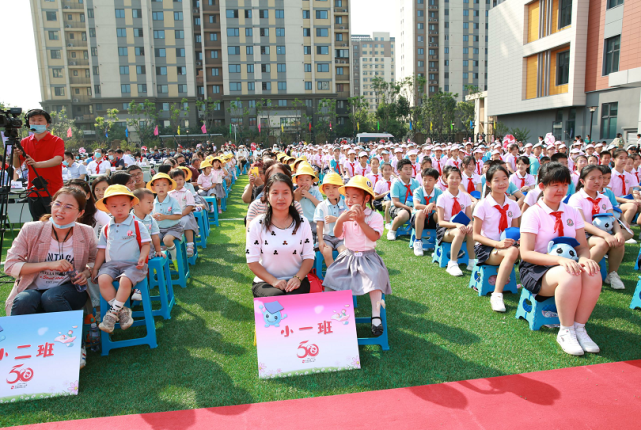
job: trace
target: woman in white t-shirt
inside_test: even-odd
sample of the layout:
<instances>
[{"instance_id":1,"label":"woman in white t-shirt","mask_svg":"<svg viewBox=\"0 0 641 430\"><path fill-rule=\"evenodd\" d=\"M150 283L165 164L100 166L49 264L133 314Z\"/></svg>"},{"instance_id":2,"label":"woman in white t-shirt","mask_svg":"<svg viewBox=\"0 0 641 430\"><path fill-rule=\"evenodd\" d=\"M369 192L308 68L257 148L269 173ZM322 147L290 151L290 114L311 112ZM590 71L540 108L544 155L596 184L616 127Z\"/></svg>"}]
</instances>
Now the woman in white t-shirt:
<instances>
[{"instance_id":1,"label":"woman in white t-shirt","mask_svg":"<svg viewBox=\"0 0 641 430\"><path fill-rule=\"evenodd\" d=\"M248 266L255 275L252 287L254 297L266 297L290 294L303 294L311 291L307 275L313 266L315 255L311 228L308 221L298 213L294 205L293 183L287 175L279 173L270 177L265 185L264 192L267 199L267 211L253 219L249 225L246 240L246 255Z\"/></svg>"}]
</instances>

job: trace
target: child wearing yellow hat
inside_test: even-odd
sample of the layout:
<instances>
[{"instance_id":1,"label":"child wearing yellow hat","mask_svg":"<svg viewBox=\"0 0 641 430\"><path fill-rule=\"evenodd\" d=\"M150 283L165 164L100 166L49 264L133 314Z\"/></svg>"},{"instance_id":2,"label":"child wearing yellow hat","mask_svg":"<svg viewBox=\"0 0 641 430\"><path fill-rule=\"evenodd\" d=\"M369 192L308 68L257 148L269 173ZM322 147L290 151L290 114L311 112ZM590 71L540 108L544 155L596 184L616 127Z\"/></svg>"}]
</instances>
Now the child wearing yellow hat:
<instances>
[{"instance_id":1,"label":"child wearing yellow hat","mask_svg":"<svg viewBox=\"0 0 641 430\"><path fill-rule=\"evenodd\" d=\"M145 279L147 275L147 261L150 250L151 237L146 227L134 218L131 209L140 202L125 185L111 185L105 192L105 196L96 203L96 207L102 211L110 213L113 217L110 221L101 231L96 259L92 274L92 278L98 282L101 296L109 303L110 307L99 326L102 331L112 334L116 322L120 321L120 325L123 330L128 328L133 324L132 311L123 305L129 298L135 285ZM113 286L113 281L118 281L120 285L117 291Z\"/></svg>"},{"instance_id":2,"label":"child wearing yellow hat","mask_svg":"<svg viewBox=\"0 0 641 430\"><path fill-rule=\"evenodd\" d=\"M317 205L314 215L314 220L316 223L318 233L318 247L324 258L327 268L333 263L333 251L335 250L341 253L345 248L343 240L336 237L334 233L334 229L335 223L338 218L346 209L345 202L338 189L343 186L343 180L339 174L332 172L325 175L323 182L319 189L321 193L325 194L327 198Z\"/></svg>"},{"instance_id":3,"label":"child wearing yellow hat","mask_svg":"<svg viewBox=\"0 0 641 430\"><path fill-rule=\"evenodd\" d=\"M349 209L342 213L338 218L334 226L334 233L337 238L344 239L344 244L346 248L328 268L322 285L328 289L339 291L344 290L351 290L354 295L360 295L369 294L372 306L372 321L371 329L374 336L381 336L384 330L380 316L380 307L385 305L381 295L391 293L390 281L388 271L382 259L375 251L376 242L381 236L384 230L383 217L377 212L373 210L372 201L375 197L371 182L363 176L356 175L344 186L339 188L340 193L344 195L346 205ZM366 207L369 202L370 208Z\"/></svg>"},{"instance_id":4,"label":"child wearing yellow hat","mask_svg":"<svg viewBox=\"0 0 641 430\"><path fill-rule=\"evenodd\" d=\"M174 240L182 238L183 232L183 228L180 221L182 217L182 210L179 202L168 193L176 188L176 183L170 176L165 173L157 173L147 184L147 188L156 194L152 216L157 221L160 231L159 236L171 256L175 270L178 270L177 259L177 253Z\"/></svg>"},{"instance_id":5,"label":"child wearing yellow hat","mask_svg":"<svg viewBox=\"0 0 641 430\"><path fill-rule=\"evenodd\" d=\"M300 165L298 171L293 176L293 181L297 187L294 193L294 198L299 201L303 209L303 214L310 224L315 239L316 237L316 224L314 221L314 213L318 204L323 200L321 193L314 186L314 182L318 180L313 169L309 164L305 163Z\"/></svg>"},{"instance_id":6,"label":"child wearing yellow hat","mask_svg":"<svg viewBox=\"0 0 641 430\"><path fill-rule=\"evenodd\" d=\"M204 170L199 176L197 182L199 186L199 195L204 196L209 196L213 195L218 199L224 198L226 195L225 191L223 187L224 169L223 170L219 159L215 159L214 163L218 168L216 171L209 161L202 162L200 167ZM215 206L211 205L210 212L215 210ZM219 214L223 211L219 209Z\"/></svg>"}]
</instances>

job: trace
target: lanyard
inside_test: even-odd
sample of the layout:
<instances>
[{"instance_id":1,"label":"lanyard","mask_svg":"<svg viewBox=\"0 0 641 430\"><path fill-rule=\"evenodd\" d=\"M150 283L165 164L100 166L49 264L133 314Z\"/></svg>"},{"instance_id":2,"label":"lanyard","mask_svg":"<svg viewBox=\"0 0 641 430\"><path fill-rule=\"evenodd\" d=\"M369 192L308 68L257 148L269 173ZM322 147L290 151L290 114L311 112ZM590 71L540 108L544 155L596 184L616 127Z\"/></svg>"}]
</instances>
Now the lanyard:
<instances>
[{"instance_id":1,"label":"lanyard","mask_svg":"<svg viewBox=\"0 0 641 430\"><path fill-rule=\"evenodd\" d=\"M59 255L62 256L64 247L64 245L73 229L73 227L71 227L65 236L62 243L59 240L59 238L55 229L56 228L52 228L52 231L56 240L58 243Z\"/></svg>"}]
</instances>

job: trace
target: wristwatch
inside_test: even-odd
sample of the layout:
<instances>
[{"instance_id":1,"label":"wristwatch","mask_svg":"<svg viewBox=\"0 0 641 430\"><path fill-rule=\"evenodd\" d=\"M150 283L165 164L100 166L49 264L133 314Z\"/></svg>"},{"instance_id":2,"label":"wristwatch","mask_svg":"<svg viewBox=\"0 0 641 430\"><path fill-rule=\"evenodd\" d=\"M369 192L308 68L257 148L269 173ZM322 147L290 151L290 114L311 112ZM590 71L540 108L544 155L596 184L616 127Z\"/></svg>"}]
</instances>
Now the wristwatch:
<instances>
[{"instance_id":1,"label":"wristwatch","mask_svg":"<svg viewBox=\"0 0 641 430\"><path fill-rule=\"evenodd\" d=\"M297 275L292 276L300 281L299 282L303 283L302 282L302 279Z\"/></svg>"}]
</instances>

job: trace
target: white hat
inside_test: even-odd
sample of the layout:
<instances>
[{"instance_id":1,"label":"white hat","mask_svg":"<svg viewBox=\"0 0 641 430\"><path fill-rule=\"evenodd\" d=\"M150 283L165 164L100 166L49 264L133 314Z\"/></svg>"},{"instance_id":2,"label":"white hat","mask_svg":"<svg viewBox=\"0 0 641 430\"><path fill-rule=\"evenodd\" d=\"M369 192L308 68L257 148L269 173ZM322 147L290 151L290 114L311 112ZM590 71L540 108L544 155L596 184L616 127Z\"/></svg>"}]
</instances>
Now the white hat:
<instances>
[{"instance_id":1,"label":"white hat","mask_svg":"<svg viewBox=\"0 0 641 430\"><path fill-rule=\"evenodd\" d=\"M524 147L524 148L533 147L532 143L527 143Z\"/></svg>"},{"instance_id":2,"label":"white hat","mask_svg":"<svg viewBox=\"0 0 641 430\"><path fill-rule=\"evenodd\" d=\"M411 150L408 152L408 156L415 155L416 155L419 153L415 150Z\"/></svg>"},{"instance_id":3,"label":"white hat","mask_svg":"<svg viewBox=\"0 0 641 430\"><path fill-rule=\"evenodd\" d=\"M369 156L367 152L363 151L359 153L358 156L359 158L364 156L368 157Z\"/></svg>"},{"instance_id":4,"label":"white hat","mask_svg":"<svg viewBox=\"0 0 641 430\"><path fill-rule=\"evenodd\" d=\"M500 156L500 151L496 150L493 150L491 153L491 155L499 154Z\"/></svg>"},{"instance_id":5,"label":"white hat","mask_svg":"<svg viewBox=\"0 0 641 430\"><path fill-rule=\"evenodd\" d=\"M389 152L387 150L383 150L381 153L382 155L389 154Z\"/></svg>"},{"instance_id":6,"label":"white hat","mask_svg":"<svg viewBox=\"0 0 641 430\"><path fill-rule=\"evenodd\" d=\"M482 149L478 148L474 150L473 153L484 153L484 151Z\"/></svg>"},{"instance_id":7,"label":"white hat","mask_svg":"<svg viewBox=\"0 0 641 430\"><path fill-rule=\"evenodd\" d=\"M554 144L548 144L546 148L547 149L555 149L555 148Z\"/></svg>"},{"instance_id":8,"label":"white hat","mask_svg":"<svg viewBox=\"0 0 641 430\"><path fill-rule=\"evenodd\" d=\"M348 152L348 156L349 154L353 154L356 155L357 154L355 150L354 149L350 149Z\"/></svg>"},{"instance_id":9,"label":"white hat","mask_svg":"<svg viewBox=\"0 0 641 430\"><path fill-rule=\"evenodd\" d=\"M595 148L601 146L602 148L603 144L600 142L596 142L598 143L595 143Z\"/></svg>"},{"instance_id":10,"label":"white hat","mask_svg":"<svg viewBox=\"0 0 641 430\"><path fill-rule=\"evenodd\" d=\"M589 144L585 147L586 151L588 148L595 148L595 146L591 144Z\"/></svg>"},{"instance_id":11,"label":"white hat","mask_svg":"<svg viewBox=\"0 0 641 430\"><path fill-rule=\"evenodd\" d=\"M535 144L533 147L533 148L542 147L543 147L543 144L539 142L540 143Z\"/></svg>"},{"instance_id":12,"label":"white hat","mask_svg":"<svg viewBox=\"0 0 641 430\"><path fill-rule=\"evenodd\" d=\"M559 149L562 148L566 148L566 145L565 144L561 144L560 146L559 144Z\"/></svg>"},{"instance_id":13,"label":"white hat","mask_svg":"<svg viewBox=\"0 0 641 430\"><path fill-rule=\"evenodd\" d=\"M581 152L578 148L574 148L569 152L572 153L579 153Z\"/></svg>"},{"instance_id":14,"label":"white hat","mask_svg":"<svg viewBox=\"0 0 641 430\"><path fill-rule=\"evenodd\" d=\"M401 148L395 148L394 151L394 153L401 153L403 152Z\"/></svg>"}]
</instances>

